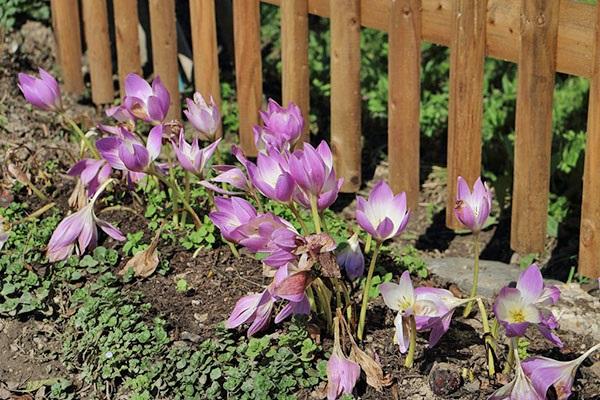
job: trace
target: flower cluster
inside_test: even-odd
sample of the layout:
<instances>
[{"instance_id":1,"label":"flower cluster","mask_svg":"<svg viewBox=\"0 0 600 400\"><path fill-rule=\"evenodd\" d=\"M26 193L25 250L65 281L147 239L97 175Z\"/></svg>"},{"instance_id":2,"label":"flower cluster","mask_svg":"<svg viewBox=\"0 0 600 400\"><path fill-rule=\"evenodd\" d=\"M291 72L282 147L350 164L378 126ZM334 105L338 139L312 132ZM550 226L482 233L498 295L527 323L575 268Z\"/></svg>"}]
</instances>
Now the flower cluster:
<instances>
[{"instance_id":1,"label":"flower cluster","mask_svg":"<svg viewBox=\"0 0 600 400\"><path fill-rule=\"evenodd\" d=\"M325 322L327 330L334 333L334 344L327 367L327 398L331 400L352 392L363 371L368 384L379 390L389 382L376 359L361 349L374 273L379 254L385 242L401 235L407 227L410 216L405 193L394 194L386 182L379 181L365 198L357 196L355 219L362 232L349 230L350 237L338 243L328 233L325 211L336 201L343 181L335 173L332 152L324 140L315 148L309 143L297 144L306 124L298 106L292 103L284 107L269 98L267 109L260 112L262 124L254 128L255 144L260 153L252 161L236 146L231 153L239 163L212 165L212 157L221 160L219 149L220 113L212 98L207 103L199 92L189 99L184 113L195 131L190 143L181 121L167 121L170 94L157 76L151 84L135 74L126 77L123 103L106 111L115 124L98 126L99 137L92 142L73 121L68 121L80 138L83 156L67 173L78 178L78 187L87 189L77 209L59 224L48 243L47 257L52 263L93 248L98 241L98 227L115 240L124 240L123 234L113 225L97 217L94 208L101 194L120 177L132 188L145 179L154 179L162 184L172 196L173 212L189 213L198 229L202 223L190 201L190 182L209 188L207 199L210 220L219 228L222 237L237 257L239 247L263 262L265 275L271 281L263 290L238 299L225 325L231 329L247 324L249 337L268 328L271 320L278 324L292 315L313 315ZM469 317L473 304L478 303L483 325L490 375L494 375L495 345L483 299L477 296L479 248L478 235L486 226L492 207L492 193L479 177L471 190L464 178L458 177L455 217L474 234L475 250L472 291L468 298L458 298L448 290L424 286L414 287L409 272L403 272L398 283L386 282L378 286L384 302L395 314L395 339L409 369L414 363L417 333L429 332L429 347L435 346L449 329L456 309L466 304L463 317ZM501 289L493 305L495 317L504 329L510 345L506 365L514 370L514 379L494 393L489 399L544 399L551 386L560 400L570 396L576 369L600 344L573 361L560 362L540 356L519 361L516 339L524 335L531 324L555 346L563 346L556 332L558 322L551 309L561 296L558 287L545 285L538 266L533 264L521 273L515 287L508 286ZM58 82L49 74L40 68L40 78L19 73L19 87L28 101L41 110L57 112L64 118ZM365 253L371 257L362 289L360 312L356 321L352 290L360 290L360 285L351 282L365 275ZM288 220L265 209L265 198L289 210L295 220ZM0 225L0 248L7 237ZM178 180L177 172L185 176L184 189ZM172 150L173 158L163 154L164 147ZM364 253L361 247L360 233L365 239ZM150 126L146 134L140 126Z\"/></svg>"}]
</instances>

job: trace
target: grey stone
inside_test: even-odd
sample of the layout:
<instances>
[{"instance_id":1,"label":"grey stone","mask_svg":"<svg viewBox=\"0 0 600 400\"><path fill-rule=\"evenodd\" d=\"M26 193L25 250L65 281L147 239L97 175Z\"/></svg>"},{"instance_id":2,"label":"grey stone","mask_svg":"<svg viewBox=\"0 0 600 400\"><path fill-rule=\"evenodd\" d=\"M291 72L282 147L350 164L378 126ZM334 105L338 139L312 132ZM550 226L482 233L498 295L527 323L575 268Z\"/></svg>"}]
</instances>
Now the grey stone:
<instances>
[{"instance_id":1,"label":"grey stone","mask_svg":"<svg viewBox=\"0 0 600 400\"><path fill-rule=\"evenodd\" d=\"M562 330L567 330L582 335L587 335L591 337L596 341L600 341L600 299L592 296L581 288L579 284L574 283L558 285L561 291L561 297L558 303L552 307L554 313L557 317Z\"/></svg>"},{"instance_id":2,"label":"grey stone","mask_svg":"<svg viewBox=\"0 0 600 400\"><path fill-rule=\"evenodd\" d=\"M454 283L465 293L469 293L471 289L473 276L473 259L468 258L450 257L442 258L429 258L425 260L429 267L429 271L446 281ZM480 266L478 290L479 294L486 297L493 298L499 291L503 287L512 281L516 281L521 271L518 266L495 261L480 260L479 264Z\"/></svg>"}]
</instances>

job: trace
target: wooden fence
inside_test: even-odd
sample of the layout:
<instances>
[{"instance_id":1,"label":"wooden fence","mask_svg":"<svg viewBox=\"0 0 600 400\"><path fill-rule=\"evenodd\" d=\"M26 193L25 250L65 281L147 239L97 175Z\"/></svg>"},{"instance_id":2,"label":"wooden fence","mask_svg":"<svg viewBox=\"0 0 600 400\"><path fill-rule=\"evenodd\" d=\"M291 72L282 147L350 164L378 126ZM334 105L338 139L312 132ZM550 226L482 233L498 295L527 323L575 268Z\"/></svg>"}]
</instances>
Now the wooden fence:
<instances>
[{"instance_id":1,"label":"wooden fence","mask_svg":"<svg viewBox=\"0 0 600 400\"><path fill-rule=\"evenodd\" d=\"M309 115L308 13L331 18L331 142L338 174L345 178L344 191L356 191L361 184L360 31L361 25L389 32L389 118L388 122L390 181L395 190L406 190L411 207L416 207L419 188L419 116L421 40L450 47L450 91L448 125L448 187L447 224L455 228L452 212L456 178L461 175L471 182L480 175L484 56L518 62L518 78L511 246L518 253L542 252L546 235L552 132L552 103L555 71L586 77L591 80L580 239L579 272L587 276L600 277L600 39L598 6L568 0L262 0L281 7L283 102L294 101ZM246 152L255 154L251 127L259 122L257 110L263 106L259 0L233 0L236 79L240 118L240 142ZM110 103L114 96L106 0L81 0L93 101L98 104ZM220 101L214 0L189 0L196 89ZM180 116L180 99L178 95L175 0L149 0L154 73L159 74L172 94L171 117ZM52 11L65 90L80 94L84 88L81 67L81 38L72 21L79 21L78 0L52 0ZM137 31L137 0L113 0L119 80L130 72L140 72L139 46Z\"/></svg>"}]
</instances>

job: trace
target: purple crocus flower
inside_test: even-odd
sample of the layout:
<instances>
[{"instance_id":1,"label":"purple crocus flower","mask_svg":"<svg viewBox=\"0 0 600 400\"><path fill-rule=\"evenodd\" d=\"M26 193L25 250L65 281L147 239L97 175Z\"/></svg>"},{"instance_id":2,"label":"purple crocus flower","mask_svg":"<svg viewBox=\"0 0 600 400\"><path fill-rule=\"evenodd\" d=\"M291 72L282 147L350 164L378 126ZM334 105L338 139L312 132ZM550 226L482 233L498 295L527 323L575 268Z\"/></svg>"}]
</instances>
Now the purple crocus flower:
<instances>
[{"instance_id":1,"label":"purple crocus flower","mask_svg":"<svg viewBox=\"0 0 600 400\"><path fill-rule=\"evenodd\" d=\"M243 238L239 230L240 227L257 217L257 210L247 201L238 197L224 198L226 197L215 197L215 203L216 211L210 212L209 217L212 221L220 230L222 235L226 240L237 243Z\"/></svg>"},{"instance_id":2,"label":"purple crocus flower","mask_svg":"<svg viewBox=\"0 0 600 400\"><path fill-rule=\"evenodd\" d=\"M200 137L204 140L215 141L215 134L220 125L220 114L218 108L215 104L214 99L210 96L210 105L206 102L200 93L196 92L193 96L193 99L186 99L188 109L183 112L194 128L200 132L202 136Z\"/></svg>"},{"instance_id":3,"label":"purple crocus flower","mask_svg":"<svg viewBox=\"0 0 600 400\"><path fill-rule=\"evenodd\" d=\"M279 300L284 300L288 301L275 318L275 323L279 323L288 317L293 314L308 314L310 310L308 299L304 292L309 282L306 279L306 274L301 272L290 275L287 266L277 271L271 284L261 293L252 294L242 297L236 304L226 324L227 329L233 329L245 323L251 323L247 333L249 337L267 327L271 317L275 302Z\"/></svg>"},{"instance_id":4,"label":"purple crocus flower","mask_svg":"<svg viewBox=\"0 0 600 400\"><path fill-rule=\"evenodd\" d=\"M600 344L597 344L579 357L570 361L558 361L545 357L537 356L528 358L522 362L522 367L524 372L530 379L537 392L545 399L549 388L553 386L555 390L557 400L567 400L571 395L576 372L583 361L600 348Z\"/></svg>"},{"instance_id":5,"label":"purple crocus flower","mask_svg":"<svg viewBox=\"0 0 600 400\"><path fill-rule=\"evenodd\" d=\"M351 394L360 376L361 369L359 364L346 357L340 345L340 340L339 317L334 318L334 343L332 353L327 364L327 400L336 400L341 394Z\"/></svg>"},{"instance_id":6,"label":"purple crocus flower","mask_svg":"<svg viewBox=\"0 0 600 400\"><path fill-rule=\"evenodd\" d=\"M119 230L109 223L98 218L94 212L94 204L108 183L108 180L98 189L88 204L78 211L68 216L60 222L51 237L47 247L47 257L49 261L54 262L68 258L75 250L78 255L83 254L87 248L95 248L98 236L97 227L98 225L103 231L116 240L125 240L125 238Z\"/></svg>"},{"instance_id":7,"label":"purple crocus flower","mask_svg":"<svg viewBox=\"0 0 600 400\"><path fill-rule=\"evenodd\" d=\"M480 177L476 180L472 193L467 183L460 175L457 184L457 193L456 204L454 209L454 213L457 219L465 226L475 233L479 232L483 227L490 213L492 205L492 195L490 189L482 181Z\"/></svg>"},{"instance_id":8,"label":"purple crocus flower","mask_svg":"<svg viewBox=\"0 0 600 400\"><path fill-rule=\"evenodd\" d=\"M406 203L406 194L403 192L395 196L389 186L384 181L380 181L371 191L367 200L359 196L357 198L357 203L356 218L359 225L373 237L376 241L381 242L399 235L405 229L409 219L410 212L407 208Z\"/></svg>"},{"instance_id":9,"label":"purple crocus flower","mask_svg":"<svg viewBox=\"0 0 600 400\"><path fill-rule=\"evenodd\" d=\"M125 95L123 99L123 104L128 111L137 118L152 122L161 122L166 118L170 104L170 96L168 91L158 76L152 81L152 86L140 76L134 73L129 73L125 80Z\"/></svg>"},{"instance_id":10,"label":"purple crocus flower","mask_svg":"<svg viewBox=\"0 0 600 400\"><path fill-rule=\"evenodd\" d=\"M448 290L424 287L414 289L409 272L405 271L402 275L399 284L384 282L379 287L385 303L391 309L398 312L394 322L396 329L395 341L399 344L401 353L405 353L408 349L409 341L409 316L414 316L416 324L417 332L431 330L429 340L429 347L433 347L448 329L455 308L469 300L457 299Z\"/></svg>"},{"instance_id":11,"label":"purple crocus flower","mask_svg":"<svg viewBox=\"0 0 600 400\"><path fill-rule=\"evenodd\" d=\"M560 290L555 286L545 286L539 268L536 264L532 264L519 275L516 288L506 287L502 288L494 303L494 312L500 323L505 327L507 336L512 337L523 336L529 325L534 323L543 335L556 346L562 347L562 343L553 330L557 328L558 324L551 312L544 307L555 304L560 296Z\"/></svg>"},{"instance_id":12,"label":"purple crocus flower","mask_svg":"<svg viewBox=\"0 0 600 400\"><path fill-rule=\"evenodd\" d=\"M488 397L488 400L545 400L546 396L539 393L534 386L529 378L524 372L520 362L516 362L515 375L512 381L495 391L492 395Z\"/></svg>"},{"instance_id":13,"label":"purple crocus flower","mask_svg":"<svg viewBox=\"0 0 600 400\"><path fill-rule=\"evenodd\" d=\"M339 266L345 271L346 275L350 280L354 280L364 275L365 263L364 256L360 247L358 233L354 233L348 240L346 245L337 255L336 259Z\"/></svg>"},{"instance_id":14,"label":"purple crocus flower","mask_svg":"<svg viewBox=\"0 0 600 400\"><path fill-rule=\"evenodd\" d=\"M53 76L43 69L38 68L40 78L23 73L18 73L18 86L27 101L35 107L45 111L58 111L62 110L62 104L60 88L57 81Z\"/></svg>"},{"instance_id":15,"label":"purple crocus flower","mask_svg":"<svg viewBox=\"0 0 600 400\"><path fill-rule=\"evenodd\" d=\"M295 187L295 183L292 177L288 171L287 159L280 153L273 148L270 148L267 153L259 153L257 157L257 165L248 161L247 166L249 177L253 185L264 195L270 199L283 203L289 203L292 199Z\"/></svg>"},{"instance_id":16,"label":"purple crocus flower","mask_svg":"<svg viewBox=\"0 0 600 400\"><path fill-rule=\"evenodd\" d=\"M254 131L255 145L259 151L265 151L273 146L277 151L289 150L293 144L297 141L301 134L304 126L304 120L300 108L291 101L286 108L280 106L274 99L268 99L268 106L266 111L259 111L263 122L263 127L255 126Z\"/></svg>"},{"instance_id":17,"label":"purple crocus flower","mask_svg":"<svg viewBox=\"0 0 600 400\"><path fill-rule=\"evenodd\" d=\"M185 141L185 137L183 129L180 129L179 140L177 144L173 143L172 146L175 152L180 165L186 170L196 175L201 176L205 166L212 156L220 143L221 139L217 140L206 147L201 149L199 146L198 138L194 138L191 145Z\"/></svg>"},{"instance_id":18,"label":"purple crocus flower","mask_svg":"<svg viewBox=\"0 0 600 400\"><path fill-rule=\"evenodd\" d=\"M311 209L311 199L315 199L318 210L322 211L330 206L336 199L343 182L343 178L337 179L333 166L333 157L330 149L326 142L322 141L316 149L308 143L304 143L303 150L297 150L289 157L289 171L298 186L294 194L294 199L305 208Z\"/></svg>"},{"instance_id":19,"label":"purple crocus flower","mask_svg":"<svg viewBox=\"0 0 600 400\"><path fill-rule=\"evenodd\" d=\"M93 159L82 159L71 167L71 169L66 173L71 176L79 176L80 179L83 185L87 188L88 196L93 196L101 185L108 180L112 172L112 167L103 159L99 160Z\"/></svg>"},{"instance_id":20,"label":"purple crocus flower","mask_svg":"<svg viewBox=\"0 0 600 400\"><path fill-rule=\"evenodd\" d=\"M136 136L124 127L119 127L119 135L100 139L96 142L96 146L100 154L110 165L114 169L140 173L145 171L150 165L159 155L161 151L163 133L165 129L163 125L157 125L150 130L146 145Z\"/></svg>"}]
</instances>

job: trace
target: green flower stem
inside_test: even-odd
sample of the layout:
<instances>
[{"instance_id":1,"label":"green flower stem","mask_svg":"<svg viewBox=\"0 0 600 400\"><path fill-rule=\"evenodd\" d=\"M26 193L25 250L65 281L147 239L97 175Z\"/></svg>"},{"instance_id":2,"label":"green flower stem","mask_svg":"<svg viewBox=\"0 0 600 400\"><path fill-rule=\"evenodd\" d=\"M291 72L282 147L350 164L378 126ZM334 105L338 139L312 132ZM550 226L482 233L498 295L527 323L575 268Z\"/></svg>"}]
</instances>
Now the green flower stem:
<instances>
[{"instance_id":1,"label":"green flower stem","mask_svg":"<svg viewBox=\"0 0 600 400\"><path fill-rule=\"evenodd\" d=\"M264 213L264 208L262 203L257 193L255 188L251 186L249 191L255 201L257 205L258 210L260 213Z\"/></svg>"},{"instance_id":2,"label":"green flower stem","mask_svg":"<svg viewBox=\"0 0 600 400\"><path fill-rule=\"evenodd\" d=\"M410 327L409 336L410 343L409 344L409 350L405 362L405 368L412 368L414 363L414 358L416 347L416 337L417 333L415 317L411 314L409 317L409 323Z\"/></svg>"},{"instance_id":3,"label":"green flower stem","mask_svg":"<svg viewBox=\"0 0 600 400\"><path fill-rule=\"evenodd\" d=\"M164 177L160 174L153 171L148 171L148 173L155 176L171 190L174 196L182 200L183 207L191 216L197 229L200 229L202 226L202 222L196 213L182 194L178 186Z\"/></svg>"},{"instance_id":4,"label":"green flower stem","mask_svg":"<svg viewBox=\"0 0 600 400\"><path fill-rule=\"evenodd\" d=\"M318 301L324 314L327 321L327 329L330 333L333 319L332 314L330 301L330 297L327 293L328 290L325 286L323 282L320 278L316 278L313 282L317 296Z\"/></svg>"},{"instance_id":5,"label":"green flower stem","mask_svg":"<svg viewBox=\"0 0 600 400\"><path fill-rule=\"evenodd\" d=\"M288 206L290 210L300 224L302 229L302 233L307 236L310 232L305 222L301 216L294 202L290 202Z\"/></svg>"},{"instance_id":6,"label":"green flower stem","mask_svg":"<svg viewBox=\"0 0 600 400\"><path fill-rule=\"evenodd\" d=\"M372 280L377 258L382 245L382 243L378 242L375 247L373 255L371 259L368 271L367 279L363 290L362 303L359 319L358 325L357 336L359 340L363 340L363 336L366 314L368 304L369 296L372 284Z\"/></svg>"},{"instance_id":7,"label":"green flower stem","mask_svg":"<svg viewBox=\"0 0 600 400\"><path fill-rule=\"evenodd\" d=\"M509 339L509 346L507 358L506 362L504 366L503 373L506 374L510 373L511 370L518 356L517 349L516 338L512 337L510 338ZM516 355L517 357L514 356Z\"/></svg>"},{"instance_id":8,"label":"green flower stem","mask_svg":"<svg viewBox=\"0 0 600 400\"><path fill-rule=\"evenodd\" d=\"M481 298L477 298L477 301L482 320L485 341L487 353L487 357L488 375L492 378L495 374L495 368L494 355L496 347L493 337L492 337L490 328L486 309Z\"/></svg>"},{"instance_id":9,"label":"green flower stem","mask_svg":"<svg viewBox=\"0 0 600 400\"><path fill-rule=\"evenodd\" d=\"M317 199L314 195L311 195L310 201L311 207L312 217L314 222L315 228L315 232L318 234L322 233L321 232L321 222L318 210Z\"/></svg>"},{"instance_id":10,"label":"green flower stem","mask_svg":"<svg viewBox=\"0 0 600 400\"><path fill-rule=\"evenodd\" d=\"M474 299L477 295L478 284L479 270L479 259L480 247L478 237L478 232L474 236L474 260L473 279L470 297ZM463 317L466 318L470 315L473 307L473 301L470 301L466 306L463 313Z\"/></svg>"},{"instance_id":11,"label":"green flower stem","mask_svg":"<svg viewBox=\"0 0 600 400\"><path fill-rule=\"evenodd\" d=\"M76 133L79 138L88 149L95 158L99 159L101 158L99 153L89 140L89 139L81 129L71 118L65 117L65 119L70 126L73 132Z\"/></svg>"},{"instance_id":12,"label":"green flower stem","mask_svg":"<svg viewBox=\"0 0 600 400\"><path fill-rule=\"evenodd\" d=\"M184 194L185 198L188 203L190 202L191 191L190 186L190 175L188 171L185 171L184 176ZM187 217L187 216L185 209L182 213L181 222L183 226L185 226Z\"/></svg>"},{"instance_id":13,"label":"green flower stem","mask_svg":"<svg viewBox=\"0 0 600 400\"><path fill-rule=\"evenodd\" d=\"M232 253L234 254L235 258L239 258L240 257L239 253L237 249L233 243L224 239L224 240L228 245Z\"/></svg>"},{"instance_id":14,"label":"green flower stem","mask_svg":"<svg viewBox=\"0 0 600 400\"><path fill-rule=\"evenodd\" d=\"M372 241L372 236L369 234L368 233L365 245L365 254L368 254L370 252Z\"/></svg>"}]
</instances>

